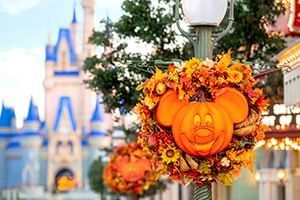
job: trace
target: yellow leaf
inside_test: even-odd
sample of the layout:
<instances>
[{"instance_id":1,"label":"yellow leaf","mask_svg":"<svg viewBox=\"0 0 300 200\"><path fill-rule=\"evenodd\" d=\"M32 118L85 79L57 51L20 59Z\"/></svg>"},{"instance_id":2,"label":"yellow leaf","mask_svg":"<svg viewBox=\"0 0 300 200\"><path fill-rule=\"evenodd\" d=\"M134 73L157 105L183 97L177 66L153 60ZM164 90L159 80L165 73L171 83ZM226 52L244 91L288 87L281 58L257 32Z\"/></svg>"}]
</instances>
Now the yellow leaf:
<instances>
[{"instance_id":1,"label":"yellow leaf","mask_svg":"<svg viewBox=\"0 0 300 200\"><path fill-rule=\"evenodd\" d=\"M155 105L154 101L149 97L145 97L144 102L145 105L150 109L152 109Z\"/></svg>"},{"instance_id":2,"label":"yellow leaf","mask_svg":"<svg viewBox=\"0 0 300 200\"><path fill-rule=\"evenodd\" d=\"M218 63L217 61L217 69L223 70L227 70L226 69L231 63L231 50L229 50L226 54L222 55L219 61Z\"/></svg>"},{"instance_id":3,"label":"yellow leaf","mask_svg":"<svg viewBox=\"0 0 300 200\"><path fill-rule=\"evenodd\" d=\"M137 92L138 91L139 91L143 89L144 87L144 83L142 83L140 84L136 87Z\"/></svg>"},{"instance_id":4,"label":"yellow leaf","mask_svg":"<svg viewBox=\"0 0 300 200\"><path fill-rule=\"evenodd\" d=\"M157 67L154 75L154 79L159 80L159 81L163 79L165 76L165 74L158 68Z\"/></svg>"}]
</instances>

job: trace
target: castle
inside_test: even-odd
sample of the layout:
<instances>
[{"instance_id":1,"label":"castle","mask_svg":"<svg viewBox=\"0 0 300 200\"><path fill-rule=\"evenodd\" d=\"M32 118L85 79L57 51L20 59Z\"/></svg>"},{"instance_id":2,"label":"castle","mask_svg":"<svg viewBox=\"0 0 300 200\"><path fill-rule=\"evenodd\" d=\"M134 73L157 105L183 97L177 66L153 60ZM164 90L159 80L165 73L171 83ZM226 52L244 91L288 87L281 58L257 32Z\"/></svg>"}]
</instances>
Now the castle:
<instances>
[{"instance_id":1,"label":"castle","mask_svg":"<svg viewBox=\"0 0 300 200\"><path fill-rule=\"evenodd\" d=\"M2 104L0 120L0 189L17 188L30 185L33 186L40 186L49 191L55 190L58 178L63 175L71 176L76 180L78 189L85 187L88 183L87 173L91 162L98 157L102 137L106 135L108 130L112 130L112 121L110 115L104 113L102 107L96 94L87 89L83 81L87 76L83 70L83 62L85 58L92 55L94 49L93 45L88 44L88 39L91 35L94 27L94 16L96 0L82 0L82 7L84 12L83 29L83 37L82 52L78 53L78 23L76 17L75 8L70 28L60 28L57 41L55 45L47 44L45 51L45 79L44 83L45 93L45 120L41 122L37 107L31 98L27 116L21 129L17 129L15 125L15 114L13 109L9 108Z\"/></svg>"}]
</instances>

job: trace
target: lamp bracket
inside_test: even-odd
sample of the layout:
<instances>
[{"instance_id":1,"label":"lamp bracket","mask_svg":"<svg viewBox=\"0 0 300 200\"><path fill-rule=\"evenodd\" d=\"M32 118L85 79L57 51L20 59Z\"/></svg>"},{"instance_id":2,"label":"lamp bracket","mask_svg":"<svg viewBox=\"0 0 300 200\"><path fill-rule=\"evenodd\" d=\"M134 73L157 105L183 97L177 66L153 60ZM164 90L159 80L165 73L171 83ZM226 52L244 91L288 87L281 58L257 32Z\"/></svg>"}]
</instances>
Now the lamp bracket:
<instances>
[{"instance_id":1,"label":"lamp bracket","mask_svg":"<svg viewBox=\"0 0 300 200\"><path fill-rule=\"evenodd\" d=\"M197 45L199 45L199 40L198 42L197 36L200 34L193 34L186 31L182 29L181 25L180 27L179 6L179 0L176 0L175 13L175 18L177 27L180 32L181 32L182 36L186 37L192 44L195 50L196 53L197 49ZM230 10L229 14L227 27L222 31L218 33L212 35L213 40L214 44L224 37L227 34L232 30L232 26L234 21L234 9L235 1L237 0L231 0L230 3ZM196 29L199 30L201 26L197 26ZM203 27L205 27L204 24ZM207 25L206 26L207 28Z\"/></svg>"},{"instance_id":2,"label":"lamp bracket","mask_svg":"<svg viewBox=\"0 0 300 200\"><path fill-rule=\"evenodd\" d=\"M219 33L213 34L214 41L215 43L219 41L221 39L228 33L232 30L232 26L234 22L234 9L235 1L237 0L231 0L230 3L230 10L229 14L227 27L222 31Z\"/></svg>"}]
</instances>

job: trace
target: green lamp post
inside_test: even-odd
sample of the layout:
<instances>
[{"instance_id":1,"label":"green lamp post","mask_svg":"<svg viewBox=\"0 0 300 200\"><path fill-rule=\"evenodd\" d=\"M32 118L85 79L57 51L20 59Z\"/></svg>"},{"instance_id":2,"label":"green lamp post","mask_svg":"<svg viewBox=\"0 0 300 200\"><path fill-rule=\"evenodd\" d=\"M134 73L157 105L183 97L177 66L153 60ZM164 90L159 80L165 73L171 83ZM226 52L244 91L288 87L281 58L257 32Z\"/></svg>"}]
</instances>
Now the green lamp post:
<instances>
[{"instance_id":1,"label":"green lamp post","mask_svg":"<svg viewBox=\"0 0 300 200\"><path fill-rule=\"evenodd\" d=\"M230 30L232 26L234 19L234 8L235 0L182 0L182 7L185 18L189 24L190 27L194 29L195 34L192 34L183 30L180 26L179 20L179 0L176 0L176 7L175 11L176 15L177 26L182 35L186 37L193 45L194 49L195 57L203 59L210 58L212 57L212 53L213 43L216 42L226 35ZM228 1L230 4L230 8L228 22L227 26L222 32L214 34L212 33L215 28L219 26L223 19L227 11L228 7Z\"/></svg>"},{"instance_id":2,"label":"green lamp post","mask_svg":"<svg viewBox=\"0 0 300 200\"><path fill-rule=\"evenodd\" d=\"M182 35L188 39L192 44L194 48L194 53L195 57L205 60L207 58L212 58L213 43L217 42L229 32L232 26L234 19L234 8L235 0L182 0L182 5L183 13L189 25L193 30L194 34L185 31L180 27L179 8L179 0L176 0L176 10L175 8L177 26ZM211 200L212 196L211 183L202 187L193 186L193 198L196 200ZM229 15L227 27L221 32L213 34L213 30L220 25L224 18L228 8L228 4L230 4L229 9Z\"/></svg>"}]
</instances>

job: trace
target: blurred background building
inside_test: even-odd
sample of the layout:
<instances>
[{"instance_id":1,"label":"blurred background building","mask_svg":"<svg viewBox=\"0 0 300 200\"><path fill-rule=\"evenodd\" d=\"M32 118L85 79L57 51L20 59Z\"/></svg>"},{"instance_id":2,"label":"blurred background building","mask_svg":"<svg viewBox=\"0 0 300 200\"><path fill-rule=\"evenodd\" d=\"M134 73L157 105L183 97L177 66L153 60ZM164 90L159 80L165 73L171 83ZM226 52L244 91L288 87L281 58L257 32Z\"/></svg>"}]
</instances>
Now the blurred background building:
<instances>
[{"instance_id":1,"label":"blurred background building","mask_svg":"<svg viewBox=\"0 0 300 200\"><path fill-rule=\"evenodd\" d=\"M111 116L104 113L98 96L87 88L83 81L88 76L83 70L83 62L85 58L93 53L94 47L88 43L88 38L92 33L94 25L95 0L82 0L82 8L84 12L83 29L83 39L79 40L78 25L75 8L74 9L73 17L69 28L60 28L58 32L57 41L53 44L49 41L45 49L45 72L46 72L44 84L45 94L45 121L40 120L38 109L32 98L28 106L28 114L21 129L17 129L15 123L15 114L13 109L2 104L0 120L0 190L11 188L26 188L29 192L40 190L55 191L59 177L65 175L73 177L76 182L77 188L81 189L88 188L88 182L87 173L91 162L99 157L99 150L101 143L98 139L107 134L112 129L113 123ZM79 41L82 41L83 48L82 52L78 52Z\"/></svg>"}]
</instances>

